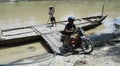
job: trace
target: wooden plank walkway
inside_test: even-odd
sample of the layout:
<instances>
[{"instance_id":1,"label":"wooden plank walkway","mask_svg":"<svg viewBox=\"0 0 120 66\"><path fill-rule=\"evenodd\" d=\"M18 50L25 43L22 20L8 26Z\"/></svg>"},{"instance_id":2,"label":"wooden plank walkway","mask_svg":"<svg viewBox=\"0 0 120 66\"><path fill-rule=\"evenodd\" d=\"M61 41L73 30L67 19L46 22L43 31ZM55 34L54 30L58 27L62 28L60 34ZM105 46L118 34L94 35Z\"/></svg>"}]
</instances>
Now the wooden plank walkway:
<instances>
[{"instance_id":1,"label":"wooden plank walkway","mask_svg":"<svg viewBox=\"0 0 120 66\"><path fill-rule=\"evenodd\" d=\"M3 41L13 39L21 38L33 36L38 36L38 34L30 27L28 28L22 28L18 30L19 29L14 30L10 30L9 32L9 30L5 31L2 31L2 36L3 40L2 38Z\"/></svg>"},{"instance_id":2,"label":"wooden plank walkway","mask_svg":"<svg viewBox=\"0 0 120 66\"><path fill-rule=\"evenodd\" d=\"M65 28L63 26L65 25L60 25L53 27L46 27L49 25L45 25L43 26L39 27L41 26L35 26L34 29L38 31L36 32L39 32L41 36L45 39L51 48L55 53L60 53L59 47L63 46L62 45L62 42L60 41L61 33L59 32L62 28L63 29ZM60 29L57 27L62 27Z\"/></svg>"},{"instance_id":3,"label":"wooden plank walkway","mask_svg":"<svg viewBox=\"0 0 120 66\"><path fill-rule=\"evenodd\" d=\"M48 43L52 50L56 53L60 53L59 47L63 46L62 45L62 42L60 42L60 35L57 35L60 33L56 32L54 33L52 33L41 35Z\"/></svg>"}]
</instances>

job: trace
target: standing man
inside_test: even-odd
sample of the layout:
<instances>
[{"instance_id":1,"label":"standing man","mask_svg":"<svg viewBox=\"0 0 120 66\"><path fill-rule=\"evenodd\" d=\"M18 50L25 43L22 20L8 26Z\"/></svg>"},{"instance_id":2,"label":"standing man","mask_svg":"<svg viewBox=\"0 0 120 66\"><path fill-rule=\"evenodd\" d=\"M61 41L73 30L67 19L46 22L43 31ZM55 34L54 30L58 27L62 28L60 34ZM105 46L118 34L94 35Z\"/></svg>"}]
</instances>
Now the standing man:
<instances>
[{"instance_id":1,"label":"standing man","mask_svg":"<svg viewBox=\"0 0 120 66\"><path fill-rule=\"evenodd\" d=\"M50 20L52 24L53 27L55 23L56 26L56 21L54 15L55 10L53 6L50 6L49 9Z\"/></svg>"}]
</instances>

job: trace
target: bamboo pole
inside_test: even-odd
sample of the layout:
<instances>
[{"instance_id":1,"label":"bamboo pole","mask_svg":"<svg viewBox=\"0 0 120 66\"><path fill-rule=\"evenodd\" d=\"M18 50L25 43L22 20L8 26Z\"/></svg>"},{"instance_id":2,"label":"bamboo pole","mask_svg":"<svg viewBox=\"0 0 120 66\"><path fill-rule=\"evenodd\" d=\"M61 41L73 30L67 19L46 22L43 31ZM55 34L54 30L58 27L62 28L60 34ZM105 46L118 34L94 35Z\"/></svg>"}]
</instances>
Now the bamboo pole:
<instances>
[{"instance_id":1,"label":"bamboo pole","mask_svg":"<svg viewBox=\"0 0 120 66\"><path fill-rule=\"evenodd\" d=\"M104 5L103 4L102 10L102 14L101 15L103 16L104 9Z\"/></svg>"},{"instance_id":2,"label":"bamboo pole","mask_svg":"<svg viewBox=\"0 0 120 66\"><path fill-rule=\"evenodd\" d=\"M0 41L2 38L2 32L0 28Z\"/></svg>"}]
</instances>

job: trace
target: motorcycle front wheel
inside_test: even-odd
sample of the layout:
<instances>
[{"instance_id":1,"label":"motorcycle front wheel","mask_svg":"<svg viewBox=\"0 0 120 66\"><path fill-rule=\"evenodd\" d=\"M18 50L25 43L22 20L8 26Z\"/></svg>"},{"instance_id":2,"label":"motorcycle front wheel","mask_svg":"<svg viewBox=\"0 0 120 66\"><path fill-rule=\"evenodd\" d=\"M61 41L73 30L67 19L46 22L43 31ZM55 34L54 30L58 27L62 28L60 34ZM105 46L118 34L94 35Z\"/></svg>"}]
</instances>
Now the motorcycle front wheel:
<instances>
[{"instance_id":1,"label":"motorcycle front wheel","mask_svg":"<svg viewBox=\"0 0 120 66\"><path fill-rule=\"evenodd\" d=\"M87 39L89 40L83 40L81 46L82 51L86 54L89 54L93 51L94 47L94 46L91 40Z\"/></svg>"}]
</instances>

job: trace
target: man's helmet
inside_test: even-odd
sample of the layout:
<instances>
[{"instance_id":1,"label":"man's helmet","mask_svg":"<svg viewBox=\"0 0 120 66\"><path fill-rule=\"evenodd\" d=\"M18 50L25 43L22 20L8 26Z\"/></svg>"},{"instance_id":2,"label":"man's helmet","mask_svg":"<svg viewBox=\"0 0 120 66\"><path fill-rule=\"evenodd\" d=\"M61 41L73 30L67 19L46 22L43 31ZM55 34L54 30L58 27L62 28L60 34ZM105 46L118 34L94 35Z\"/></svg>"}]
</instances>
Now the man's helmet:
<instances>
[{"instance_id":1,"label":"man's helmet","mask_svg":"<svg viewBox=\"0 0 120 66\"><path fill-rule=\"evenodd\" d=\"M68 17L68 22L74 22L75 18L73 17Z\"/></svg>"}]
</instances>

